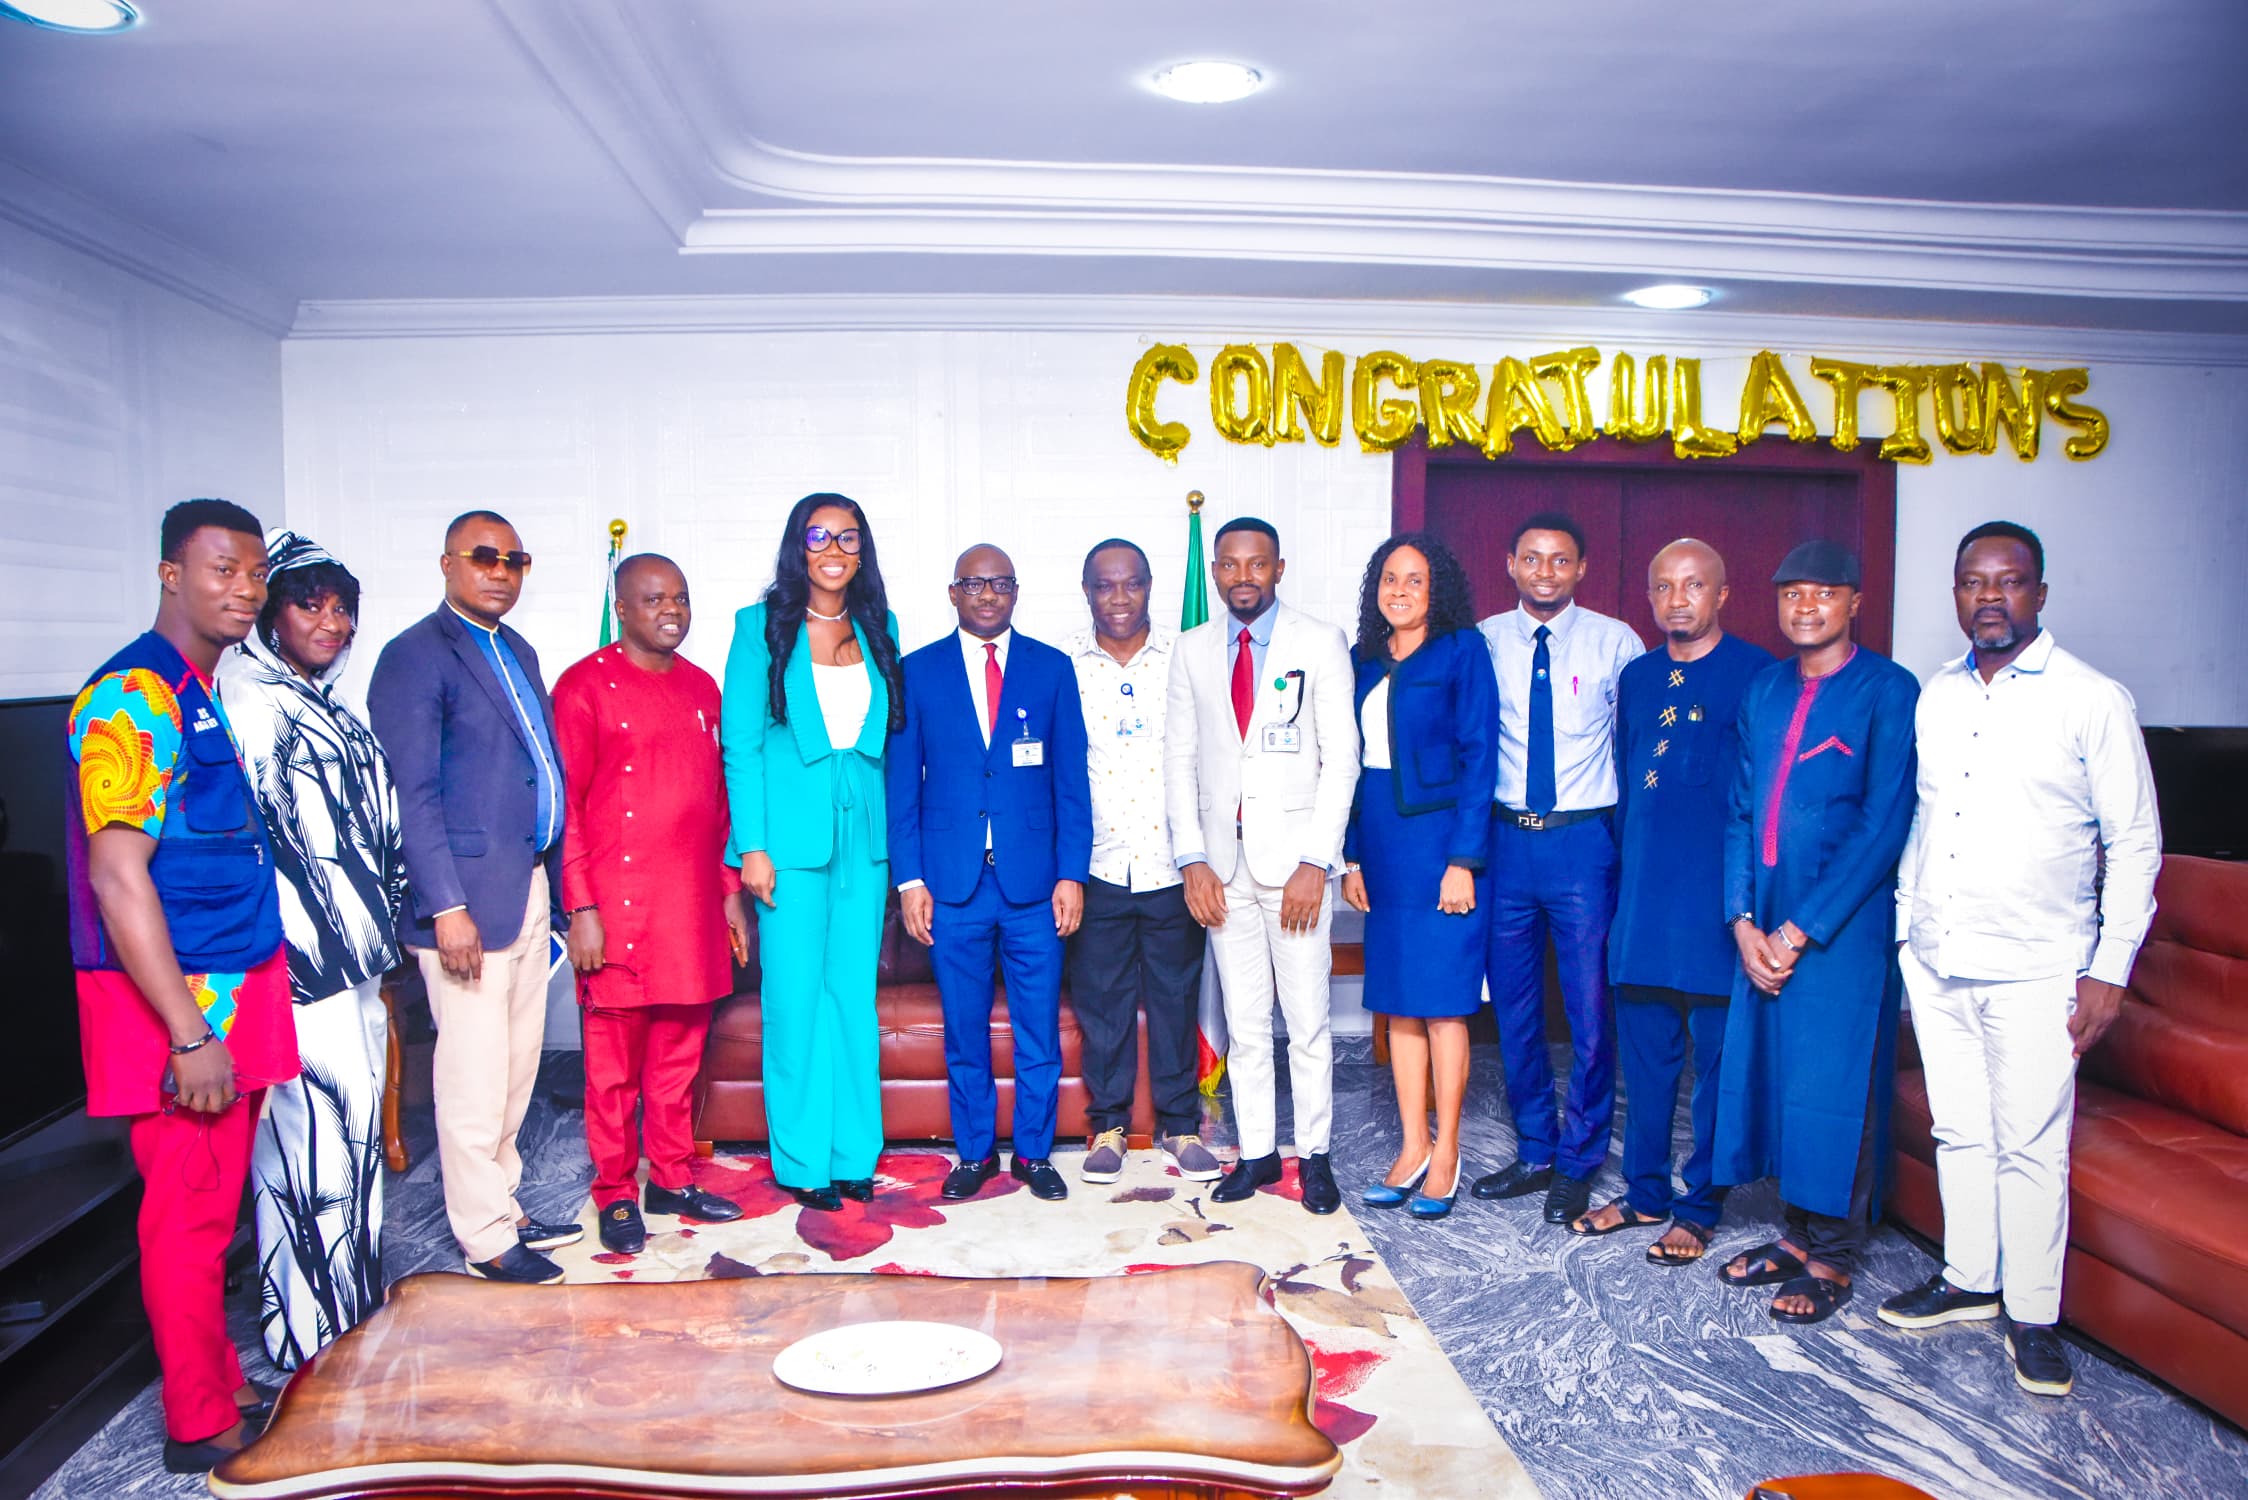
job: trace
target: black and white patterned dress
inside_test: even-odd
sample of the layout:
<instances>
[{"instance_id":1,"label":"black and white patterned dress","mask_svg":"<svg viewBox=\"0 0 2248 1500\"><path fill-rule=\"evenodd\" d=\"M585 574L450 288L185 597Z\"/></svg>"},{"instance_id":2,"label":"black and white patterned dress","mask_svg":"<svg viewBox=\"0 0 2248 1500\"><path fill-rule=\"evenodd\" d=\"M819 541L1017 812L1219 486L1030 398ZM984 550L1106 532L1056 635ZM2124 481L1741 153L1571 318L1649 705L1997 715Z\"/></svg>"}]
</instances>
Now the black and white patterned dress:
<instances>
[{"instance_id":1,"label":"black and white patterned dress","mask_svg":"<svg viewBox=\"0 0 2248 1500\"><path fill-rule=\"evenodd\" d=\"M254 1144L253 1186L262 1282L261 1326L268 1355L279 1368L291 1369L372 1312L384 1299L380 1252L385 1180L380 1121L387 1034L380 979L398 960L396 925L405 885L398 810L387 762L370 728L332 692L349 651L317 682L299 675L256 633L223 656L217 675L223 704L245 756L275 854L302 1068L299 1079L272 1089ZM308 551L267 538L277 562Z\"/></svg>"}]
</instances>

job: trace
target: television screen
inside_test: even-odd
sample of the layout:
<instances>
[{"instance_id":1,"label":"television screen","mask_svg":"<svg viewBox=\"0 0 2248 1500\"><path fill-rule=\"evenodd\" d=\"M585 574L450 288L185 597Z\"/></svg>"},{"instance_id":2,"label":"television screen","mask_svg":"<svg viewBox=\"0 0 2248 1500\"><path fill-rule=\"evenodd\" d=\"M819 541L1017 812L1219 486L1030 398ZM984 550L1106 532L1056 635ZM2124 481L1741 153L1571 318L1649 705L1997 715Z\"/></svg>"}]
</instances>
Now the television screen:
<instances>
[{"instance_id":1,"label":"television screen","mask_svg":"<svg viewBox=\"0 0 2248 1500\"><path fill-rule=\"evenodd\" d=\"M68 932L65 840L68 698L0 700L0 974L7 975L5 1039L0 1039L0 1144L84 1101L85 1091Z\"/></svg>"}]
</instances>

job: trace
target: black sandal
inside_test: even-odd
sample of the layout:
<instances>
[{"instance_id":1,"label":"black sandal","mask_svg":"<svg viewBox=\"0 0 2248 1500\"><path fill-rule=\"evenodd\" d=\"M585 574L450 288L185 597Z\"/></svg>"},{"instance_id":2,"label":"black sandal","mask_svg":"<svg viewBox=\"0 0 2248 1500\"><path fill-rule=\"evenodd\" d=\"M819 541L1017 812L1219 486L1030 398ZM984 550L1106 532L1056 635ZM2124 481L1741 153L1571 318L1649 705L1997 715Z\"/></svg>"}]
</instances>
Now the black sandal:
<instances>
[{"instance_id":1,"label":"black sandal","mask_svg":"<svg viewBox=\"0 0 2248 1500\"><path fill-rule=\"evenodd\" d=\"M1568 1233L1582 1237L1601 1237L1621 1230L1665 1224L1669 1216L1643 1216L1624 1199L1620 1198L1579 1216L1567 1224ZM1617 1223L1603 1228L1589 1227L1593 1215L1609 1207L1619 1208L1622 1216Z\"/></svg>"},{"instance_id":2,"label":"black sandal","mask_svg":"<svg viewBox=\"0 0 2248 1500\"><path fill-rule=\"evenodd\" d=\"M1745 1252L1734 1259L1747 1261L1746 1269L1736 1275L1731 1269L1732 1261L1720 1267L1717 1273L1721 1281L1731 1286L1749 1288L1782 1283L1807 1273L1807 1265L1803 1260L1784 1248L1781 1242L1773 1241Z\"/></svg>"},{"instance_id":3,"label":"black sandal","mask_svg":"<svg viewBox=\"0 0 2248 1500\"><path fill-rule=\"evenodd\" d=\"M1682 1219L1675 1219L1670 1228L1687 1233L1701 1247L1692 1255L1664 1254L1660 1238L1646 1249L1646 1259L1653 1264L1666 1267L1674 1267L1696 1263L1705 1256L1715 1231L1710 1227Z\"/></svg>"},{"instance_id":4,"label":"black sandal","mask_svg":"<svg viewBox=\"0 0 2248 1500\"><path fill-rule=\"evenodd\" d=\"M1813 1311L1806 1313L1783 1312L1774 1307L1770 1314L1775 1321L1805 1325L1822 1322L1853 1298L1853 1285L1806 1273L1783 1284L1775 1296L1775 1304L1780 1297L1800 1296L1812 1301Z\"/></svg>"}]
</instances>

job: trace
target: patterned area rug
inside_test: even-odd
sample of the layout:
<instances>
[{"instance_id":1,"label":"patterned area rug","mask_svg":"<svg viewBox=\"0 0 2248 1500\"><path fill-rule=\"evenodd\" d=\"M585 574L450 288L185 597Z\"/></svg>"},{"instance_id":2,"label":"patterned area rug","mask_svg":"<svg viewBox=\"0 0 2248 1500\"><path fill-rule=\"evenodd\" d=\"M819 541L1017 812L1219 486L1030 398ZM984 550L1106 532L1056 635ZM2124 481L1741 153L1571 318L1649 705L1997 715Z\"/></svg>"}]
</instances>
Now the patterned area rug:
<instances>
[{"instance_id":1,"label":"patterned area rug","mask_svg":"<svg viewBox=\"0 0 2248 1500\"><path fill-rule=\"evenodd\" d=\"M1250 1261L1268 1273L1267 1295L1309 1347L1317 1372L1316 1422L1341 1447L1345 1462L1328 1495L1535 1500L1536 1489L1346 1211L1325 1218L1304 1213L1292 1158L1281 1183L1235 1205L1211 1204L1208 1184L1185 1181L1151 1152L1133 1153L1121 1182L1096 1186L1076 1180L1076 1155L1056 1156L1072 1190L1066 1202L1042 1203L1003 1171L976 1200L952 1204L938 1195L951 1159L934 1153L892 1152L881 1158L875 1201L830 1214L803 1210L773 1180L763 1155L722 1156L696 1164L697 1182L744 1205L744 1219L723 1225L660 1219L642 1254L627 1257L601 1251L591 1203L583 1211L586 1239L554 1254L572 1281L662 1281L835 1271L962 1276L1107 1275L1214 1260ZM1151 1374L1146 1367L1116 1371L1117 1400L1132 1400Z\"/></svg>"}]
</instances>

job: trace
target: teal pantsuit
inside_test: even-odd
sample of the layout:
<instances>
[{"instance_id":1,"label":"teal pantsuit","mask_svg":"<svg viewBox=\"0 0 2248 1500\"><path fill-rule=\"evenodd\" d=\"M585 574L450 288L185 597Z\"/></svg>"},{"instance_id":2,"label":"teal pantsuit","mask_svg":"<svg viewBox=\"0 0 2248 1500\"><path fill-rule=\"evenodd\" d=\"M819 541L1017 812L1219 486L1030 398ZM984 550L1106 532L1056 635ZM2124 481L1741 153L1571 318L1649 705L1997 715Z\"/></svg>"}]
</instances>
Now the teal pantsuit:
<instances>
[{"instance_id":1,"label":"teal pantsuit","mask_svg":"<svg viewBox=\"0 0 2248 1500\"><path fill-rule=\"evenodd\" d=\"M763 851L777 868L772 907L757 908L765 1104L774 1176L783 1186L812 1189L872 1176L883 1142L874 994L888 879L884 774L890 695L873 662L863 629L854 626L870 680L870 703L856 742L840 747L829 744L801 626L785 671L786 725L774 720L769 709L765 603L740 611L726 669L722 732L734 856Z\"/></svg>"}]
</instances>

